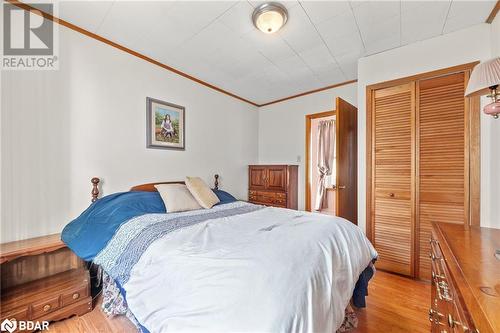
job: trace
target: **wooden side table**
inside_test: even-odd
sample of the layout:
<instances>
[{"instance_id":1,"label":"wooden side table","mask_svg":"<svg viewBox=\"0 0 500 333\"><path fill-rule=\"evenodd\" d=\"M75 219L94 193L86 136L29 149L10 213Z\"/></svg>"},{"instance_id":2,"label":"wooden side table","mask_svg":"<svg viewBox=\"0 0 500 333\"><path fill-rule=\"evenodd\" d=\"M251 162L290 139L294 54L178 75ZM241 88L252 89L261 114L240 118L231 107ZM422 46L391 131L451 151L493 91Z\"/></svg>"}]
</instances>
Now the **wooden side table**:
<instances>
[{"instance_id":1,"label":"wooden side table","mask_svg":"<svg viewBox=\"0 0 500 333\"><path fill-rule=\"evenodd\" d=\"M63 319L73 315L82 315L92 310L92 298L90 292L90 276L82 261L60 240L60 234L54 234L30 239L0 244L1 284L1 297L0 322L6 319L18 321L51 321Z\"/></svg>"}]
</instances>

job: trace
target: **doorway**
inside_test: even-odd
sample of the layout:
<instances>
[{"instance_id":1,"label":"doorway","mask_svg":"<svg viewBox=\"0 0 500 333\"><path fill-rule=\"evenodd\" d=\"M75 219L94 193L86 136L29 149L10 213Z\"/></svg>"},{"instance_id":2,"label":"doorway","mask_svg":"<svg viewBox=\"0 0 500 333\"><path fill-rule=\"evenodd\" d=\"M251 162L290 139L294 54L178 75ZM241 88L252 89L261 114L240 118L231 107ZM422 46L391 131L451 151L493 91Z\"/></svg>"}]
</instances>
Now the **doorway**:
<instances>
[{"instance_id":1,"label":"doorway","mask_svg":"<svg viewBox=\"0 0 500 333\"><path fill-rule=\"evenodd\" d=\"M308 169L308 192L306 206L306 210L318 212L330 215L336 215L335 208L336 181L335 164L336 166L335 155L336 151L335 146L335 127L336 113L334 110L314 114L306 115L306 121L308 129L306 132L306 144L308 148L306 154ZM330 141L331 149L327 163L329 167L328 174L323 175L324 179L322 181L324 185L323 194L318 194L321 175L319 164L320 156L319 157L321 141ZM320 139L320 132L325 132L322 139Z\"/></svg>"},{"instance_id":2,"label":"doorway","mask_svg":"<svg viewBox=\"0 0 500 333\"><path fill-rule=\"evenodd\" d=\"M306 210L331 215L342 216L357 225L357 108L348 103L340 98L336 98L335 110L306 115L306 193L305 204Z\"/></svg>"}]
</instances>

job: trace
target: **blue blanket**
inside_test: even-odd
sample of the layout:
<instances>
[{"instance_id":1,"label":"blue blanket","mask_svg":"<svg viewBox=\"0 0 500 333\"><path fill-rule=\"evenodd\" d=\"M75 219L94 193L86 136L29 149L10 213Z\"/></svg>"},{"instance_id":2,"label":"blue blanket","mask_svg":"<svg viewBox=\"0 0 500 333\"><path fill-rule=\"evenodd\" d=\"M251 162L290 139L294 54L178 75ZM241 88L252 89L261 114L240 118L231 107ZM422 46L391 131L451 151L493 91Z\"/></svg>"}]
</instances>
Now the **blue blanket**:
<instances>
[{"instance_id":1,"label":"blue blanket","mask_svg":"<svg viewBox=\"0 0 500 333\"><path fill-rule=\"evenodd\" d=\"M167 213L164 204L158 192L152 192L132 191L113 194L104 197L91 204L81 215L67 225L62 232L61 238L68 247L81 258L87 261L91 261L106 245L121 225L132 218L146 214L163 213ZM214 192L219 198L221 204L237 201L234 197L228 193L220 190L214 190Z\"/></svg>"}]
</instances>

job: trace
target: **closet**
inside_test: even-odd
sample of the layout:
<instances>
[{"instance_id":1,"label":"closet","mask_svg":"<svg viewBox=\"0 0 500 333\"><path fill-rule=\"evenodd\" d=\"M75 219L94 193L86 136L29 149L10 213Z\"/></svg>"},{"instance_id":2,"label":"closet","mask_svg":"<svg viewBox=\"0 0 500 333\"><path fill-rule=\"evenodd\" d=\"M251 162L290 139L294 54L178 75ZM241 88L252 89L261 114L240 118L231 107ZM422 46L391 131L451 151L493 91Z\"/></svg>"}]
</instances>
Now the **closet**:
<instances>
[{"instance_id":1,"label":"closet","mask_svg":"<svg viewBox=\"0 0 500 333\"><path fill-rule=\"evenodd\" d=\"M430 252L431 221L468 225L479 223L479 109L479 100L464 97L465 86L474 63L379 84L367 87L367 233L379 253L378 268L413 277L430 280Z\"/></svg>"}]
</instances>

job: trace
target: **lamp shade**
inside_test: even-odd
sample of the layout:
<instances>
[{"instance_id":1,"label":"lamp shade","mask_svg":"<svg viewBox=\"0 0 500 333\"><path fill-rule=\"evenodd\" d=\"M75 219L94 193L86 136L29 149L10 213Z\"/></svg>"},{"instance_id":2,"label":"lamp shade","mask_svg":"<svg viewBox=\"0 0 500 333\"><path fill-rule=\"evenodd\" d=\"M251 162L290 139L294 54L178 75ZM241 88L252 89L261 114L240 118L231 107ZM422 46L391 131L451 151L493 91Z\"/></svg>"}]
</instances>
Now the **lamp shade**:
<instances>
[{"instance_id":1,"label":"lamp shade","mask_svg":"<svg viewBox=\"0 0 500 333\"><path fill-rule=\"evenodd\" d=\"M489 87L500 85L500 56L481 63L475 66L472 72L466 89L465 96L472 96L485 95L489 93Z\"/></svg>"}]
</instances>

